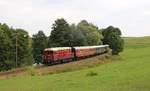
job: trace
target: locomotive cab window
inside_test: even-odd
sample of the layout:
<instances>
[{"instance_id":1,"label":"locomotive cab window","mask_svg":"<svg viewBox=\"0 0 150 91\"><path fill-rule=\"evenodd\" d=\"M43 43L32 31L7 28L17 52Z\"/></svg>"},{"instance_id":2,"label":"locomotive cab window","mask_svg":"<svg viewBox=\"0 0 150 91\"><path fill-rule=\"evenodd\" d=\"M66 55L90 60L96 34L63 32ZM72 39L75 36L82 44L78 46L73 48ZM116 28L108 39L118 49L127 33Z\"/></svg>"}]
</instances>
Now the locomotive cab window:
<instances>
[{"instance_id":1,"label":"locomotive cab window","mask_svg":"<svg viewBox=\"0 0 150 91\"><path fill-rule=\"evenodd\" d=\"M48 55L53 53L53 51L45 51L44 54L48 54Z\"/></svg>"},{"instance_id":2,"label":"locomotive cab window","mask_svg":"<svg viewBox=\"0 0 150 91\"><path fill-rule=\"evenodd\" d=\"M52 54L54 52L52 51L48 51L48 54Z\"/></svg>"}]
</instances>

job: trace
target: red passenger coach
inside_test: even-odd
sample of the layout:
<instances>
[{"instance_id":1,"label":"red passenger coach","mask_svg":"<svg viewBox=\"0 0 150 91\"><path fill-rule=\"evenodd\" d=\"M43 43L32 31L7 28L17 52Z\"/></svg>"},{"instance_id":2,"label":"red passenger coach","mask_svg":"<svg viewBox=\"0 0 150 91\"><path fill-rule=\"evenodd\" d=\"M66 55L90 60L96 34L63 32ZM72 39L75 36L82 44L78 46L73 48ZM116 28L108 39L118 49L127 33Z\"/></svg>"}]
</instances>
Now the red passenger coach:
<instances>
[{"instance_id":1,"label":"red passenger coach","mask_svg":"<svg viewBox=\"0 0 150 91\"><path fill-rule=\"evenodd\" d=\"M94 47L86 46L84 47L74 47L76 51L76 57L79 58L90 56L96 54L96 49Z\"/></svg>"},{"instance_id":2,"label":"red passenger coach","mask_svg":"<svg viewBox=\"0 0 150 91\"><path fill-rule=\"evenodd\" d=\"M59 62L60 62L66 59L70 59L73 58L72 48L70 47L59 47L55 48L48 48L44 50L43 61L45 63Z\"/></svg>"}]
</instances>

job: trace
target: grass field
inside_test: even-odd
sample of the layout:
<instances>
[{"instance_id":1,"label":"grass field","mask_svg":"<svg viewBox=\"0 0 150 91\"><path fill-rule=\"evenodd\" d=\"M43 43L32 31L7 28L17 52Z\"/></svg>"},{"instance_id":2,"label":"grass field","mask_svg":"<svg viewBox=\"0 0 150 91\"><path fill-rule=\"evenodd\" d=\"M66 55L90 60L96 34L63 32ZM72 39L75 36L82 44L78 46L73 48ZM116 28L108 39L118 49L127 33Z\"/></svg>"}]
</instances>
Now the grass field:
<instances>
[{"instance_id":1,"label":"grass field","mask_svg":"<svg viewBox=\"0 0 150 91\"><path fill-rule=\"evenodd\" d=\"M16 77L5 79L1 79L0 82L0 91L150 91L150 37L146 37L142 38L125 38L125 43L126 43L124 52L121 53L120 56L110 58L114 62L109 62L101 65L90 68L82 69L69 72L64 72L60 73L50 74L42 76L26 76Z\"/></svg>"}]
</instances>

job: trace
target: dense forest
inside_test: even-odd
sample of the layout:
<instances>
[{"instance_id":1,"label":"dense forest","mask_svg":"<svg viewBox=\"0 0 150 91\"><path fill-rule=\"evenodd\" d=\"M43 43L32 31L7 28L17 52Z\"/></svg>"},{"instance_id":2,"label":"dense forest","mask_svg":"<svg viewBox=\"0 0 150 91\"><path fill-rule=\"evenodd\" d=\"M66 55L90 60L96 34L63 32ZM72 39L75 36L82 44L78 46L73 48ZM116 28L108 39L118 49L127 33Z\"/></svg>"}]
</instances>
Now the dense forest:
<instances>
[{"instance_id":1,"label":"dense forest","mask_svg":"<svg viewBox=\"0 0 150 91\"><path fill-rule=\"evenodd\" d=\"M124 42L122 38L121 37L121 30L118 28L111 26L108 27L104 29L105 28L99 28L95 25L84 20L81 21L77 24L69 24L65 19L61 18L56 20L53 24L51 30L50 28L51 33L47 37L42 30L38 31L38 33L33 35L34 36L29 36L28 32L26 30L22 29L17 29L10 27L6 24L1 24L0 22L0 71L7 70L14 68L19 67L30 65L34 63L40 63L42 60L42 53L45 48L56 47L78 46L87 46L96 45L109 44L111 49L112 49L112 54L117 55L119 54L119 52L123 51Z\"/></svg>"}]
</instances>

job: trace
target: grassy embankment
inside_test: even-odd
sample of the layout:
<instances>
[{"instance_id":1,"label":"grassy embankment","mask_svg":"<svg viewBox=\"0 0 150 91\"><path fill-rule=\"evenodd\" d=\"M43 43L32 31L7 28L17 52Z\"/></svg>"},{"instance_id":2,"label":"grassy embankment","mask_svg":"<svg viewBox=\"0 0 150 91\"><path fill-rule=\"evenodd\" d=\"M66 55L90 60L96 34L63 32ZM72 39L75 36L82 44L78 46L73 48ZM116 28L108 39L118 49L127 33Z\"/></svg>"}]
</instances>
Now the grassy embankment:
<instances>
[{"instance_id":1,"label":"grassy embankment","mask_svg":"<svg viewBox=\"0 0 150 91\"><path fill-rule=\"evenodd\" d=\"M97 65L97 66L79 70L69 72L65 72L53 74L50 74L42 76L30 76L16 77L5 79L0 80L0 91L150 91L150 37L146 37L142 38L125 38L126 43L126 47L123 53L120 54L120 57L114 57L112 58L113 62L109 62L105 64L101 65Z\"/></svg>"}]
</instances>

